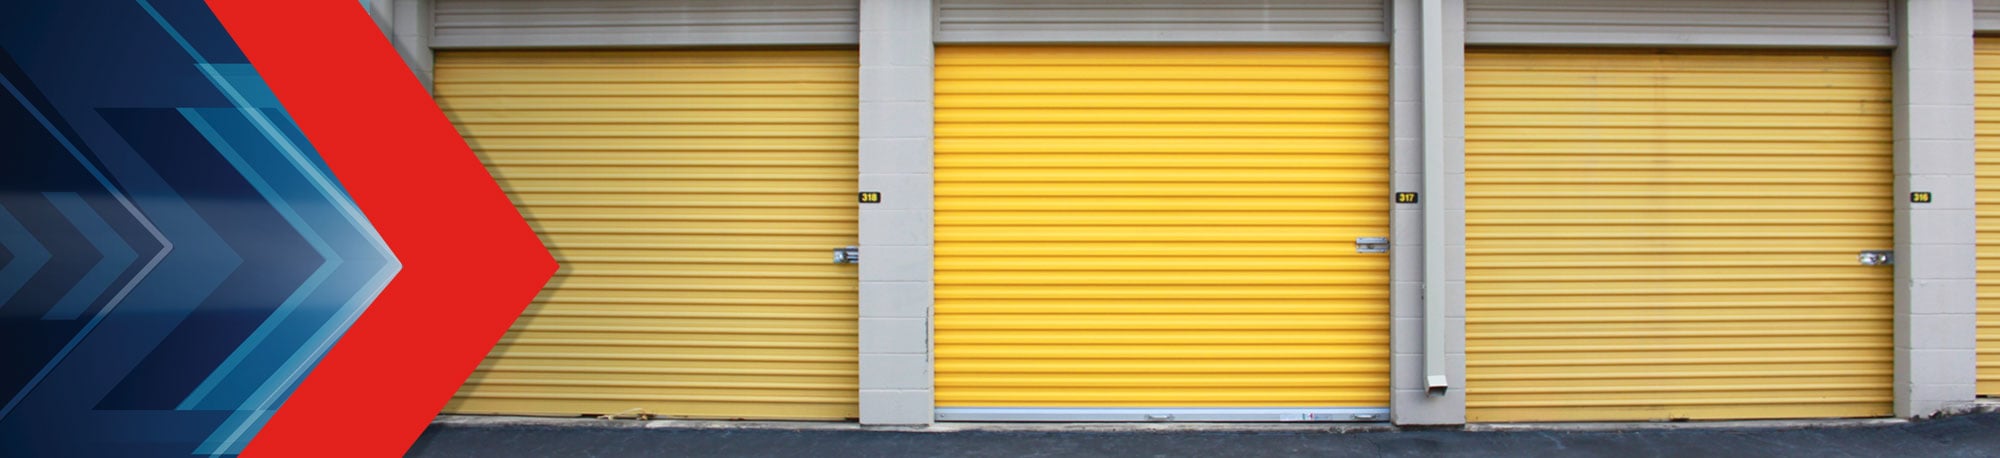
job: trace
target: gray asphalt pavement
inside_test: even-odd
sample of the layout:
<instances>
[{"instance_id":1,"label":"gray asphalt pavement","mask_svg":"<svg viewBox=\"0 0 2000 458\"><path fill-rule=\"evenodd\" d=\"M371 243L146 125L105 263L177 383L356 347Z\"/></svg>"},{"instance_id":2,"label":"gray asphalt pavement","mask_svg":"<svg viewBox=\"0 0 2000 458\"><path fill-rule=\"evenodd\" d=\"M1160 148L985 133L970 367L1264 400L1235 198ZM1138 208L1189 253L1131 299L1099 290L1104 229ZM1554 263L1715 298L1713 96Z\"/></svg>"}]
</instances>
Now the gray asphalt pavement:
<instances>
[{"instance_id":1,"label":"gray asphalt pavement","mask_svg":"<svg viewBox=\"0 0 2000 458\"><path fill-rule=\"evenodd\" d=\"M597 426L433 424L409 452L416 457L851 457L1346 457L1817 457L2000 457L2000 414L1989 413L1888 425L1823 428L1747 428L1611 431L1510 431L1414 430L1361 432L1302 431L1252 432L1224 431L1129 431L1107 432L994 431L925 432L869 430L709 429L641 427L641 422L605 422Z\"/></svg>"}]
</instances>

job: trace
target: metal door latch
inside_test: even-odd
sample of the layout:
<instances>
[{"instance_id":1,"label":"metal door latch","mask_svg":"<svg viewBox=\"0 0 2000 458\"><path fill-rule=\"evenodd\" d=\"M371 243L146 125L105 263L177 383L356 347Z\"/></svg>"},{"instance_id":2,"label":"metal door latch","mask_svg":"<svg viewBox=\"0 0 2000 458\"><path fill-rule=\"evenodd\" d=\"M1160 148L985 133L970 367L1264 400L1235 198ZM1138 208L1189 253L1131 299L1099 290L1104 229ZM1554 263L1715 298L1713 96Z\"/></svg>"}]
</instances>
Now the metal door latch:
<instances>
[{"instance_id":1,"label":"metal door latch","mask_svg":"<svg viewBox=\"0 0 2000 458\"><path fill-rule=\"evenodd\" d=\"M1859 263L1865 266L1887 266L1894 265L1894 252L1890 250L1877 250L1873 251L1863 251L1859 253L1858 258Z\"/></svg>"},{"instance_id":2,"label":"metal door latch","mask_svg":"<svg viewBox=\"0 0 2000 458\"><path fill-rule=\"evenodd\" d=\"M1355 240L1356 250L1357 253L1385 253L1389 251L1389 240L1385 237L1362 237Z\"/></svg>"},{"instance_id":3,"label":"metal door latch","mask_svg":"<svg viewBox=\"0 0 2000 458\"><path fill-rule=\"evenodd\" d=\"M859 264L859 251L858 247L852 246L833 249L833 255L834 263L839 264Z\"/></svg>"}]
</instances>

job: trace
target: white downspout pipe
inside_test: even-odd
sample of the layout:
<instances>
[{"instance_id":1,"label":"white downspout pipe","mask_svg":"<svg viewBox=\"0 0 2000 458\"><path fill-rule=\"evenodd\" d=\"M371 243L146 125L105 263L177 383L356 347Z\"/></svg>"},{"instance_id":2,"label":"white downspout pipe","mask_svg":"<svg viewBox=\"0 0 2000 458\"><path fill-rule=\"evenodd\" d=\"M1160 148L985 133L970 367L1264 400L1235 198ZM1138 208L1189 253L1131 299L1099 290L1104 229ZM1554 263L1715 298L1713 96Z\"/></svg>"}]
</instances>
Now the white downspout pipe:
<instances>
[{"instance_id":1,"label":"white downspout pipe","mask_svg":"<svg viewBox=\"0 0 2000 458\"><path fill-rule=\"evenodd\" d=\"M1439 203L1444 201L1445 188L1445 61L1443 0L1423 0L1421 6L1422 101L1423 193L1427 197L1422 202L1424 236L1423 245L1423 366L1427 391L1430 396L1444 396L1449 386L1445 346L1446 273L1444 268L1445 208Z\"/></svg>"}]
</instances>

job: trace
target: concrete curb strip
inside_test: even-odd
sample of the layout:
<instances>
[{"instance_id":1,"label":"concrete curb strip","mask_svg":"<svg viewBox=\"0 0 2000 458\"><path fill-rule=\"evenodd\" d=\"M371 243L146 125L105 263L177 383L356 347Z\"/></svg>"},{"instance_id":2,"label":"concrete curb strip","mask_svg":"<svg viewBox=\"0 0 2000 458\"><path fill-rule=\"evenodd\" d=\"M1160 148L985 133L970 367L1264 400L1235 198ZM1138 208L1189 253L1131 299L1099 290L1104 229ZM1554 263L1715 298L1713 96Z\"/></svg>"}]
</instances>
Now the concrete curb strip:
<instances>
[{"instance_id":1,"label":"concrete curb strip","mask_svg":"<svg viewBox=\"0 0 2000 458\"><path fill-rule=\"evenodd\" d=\"M844 431L874 431L930 433L975 432L1069 432L1114 433L1224 432L1235 433L1288 432L1365 433L1396 432L1434 428L1404 428L1385 423L951 423L940 423L929 426L865 426L849 422L682 420L609 420L585 417L576 418L461 415L441 415L433 422L433 426L478 428L494 427L723 430ZM1817 429L1889 427L1907 424L1912 420L1894 418L1869 418L1692 422L1613 422L1472 424L1461 428L1445 427L1435 429L1458 429L1468 432L1522 432L1527 431L1588 432L1684 430ZM1980 403L1966 406L1932 418L2000 411L2000 403Z\"/></svg>"}]
</instances>

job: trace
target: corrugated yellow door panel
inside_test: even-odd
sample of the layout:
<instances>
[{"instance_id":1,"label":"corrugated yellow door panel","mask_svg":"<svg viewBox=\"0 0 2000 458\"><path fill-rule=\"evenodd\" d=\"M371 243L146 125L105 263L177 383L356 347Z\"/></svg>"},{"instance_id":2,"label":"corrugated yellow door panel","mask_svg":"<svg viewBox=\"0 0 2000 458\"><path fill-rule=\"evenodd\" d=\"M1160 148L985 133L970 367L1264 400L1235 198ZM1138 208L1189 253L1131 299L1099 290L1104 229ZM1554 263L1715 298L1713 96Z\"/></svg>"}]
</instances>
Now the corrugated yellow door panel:
<instances>
[{"instance_id":1,"label":"corrugated yellow door panel","mask_svg":"<svg viewBox=\"0 0 2000 458\"><path fill-rule=\"evenodd\" d=\"M1388 236L1387 52L1379 48L1255 47L943 47L937 51L936 201L936 402L943 407L1382 407L1388 402L1388 257L1355 253L1355 238Z\"/></svg>"},{"instance_id":2,"label":"corrugated yellow door panel","mask_svg":"<svg viewBox=\"0 0 2000 458\"><path fill-rule=\"evenodd\" d=\"M446 412L557 415L634 413L709 418L835 419L857 417L856 269L828 262L828 249L856 244L856 54L851 51L598 51L452 52L437 55L437 99L564 267L449 404Z\"/></svg>"},{"instance_id":3,"label":"corrugated yellow door panel","mask_svg":"<svg viewBox=\"0 0 2000 458\"><path fill-rule=\"evenodd\" d=\"M1567 421L1889 416L1893 362L1891 268L1858 266L1856 252L1891 248L1892 230L1890 68L1885 55L1832 52L1493 49L1467 53L1467 421Z\"/></svg>"},{"instance_id":4,"label":"corrugated yellow door panel","mask_svg":"<svg viewBox=\"0 0 2000 458\"><path fill-rule=\"evenodd\" d=\"M1977 393L1983 396L2000 396L2000 38L1982 37L1976 39L1976 189L1978 301L1977 314Z\"/></svg>"}]
</instances>

